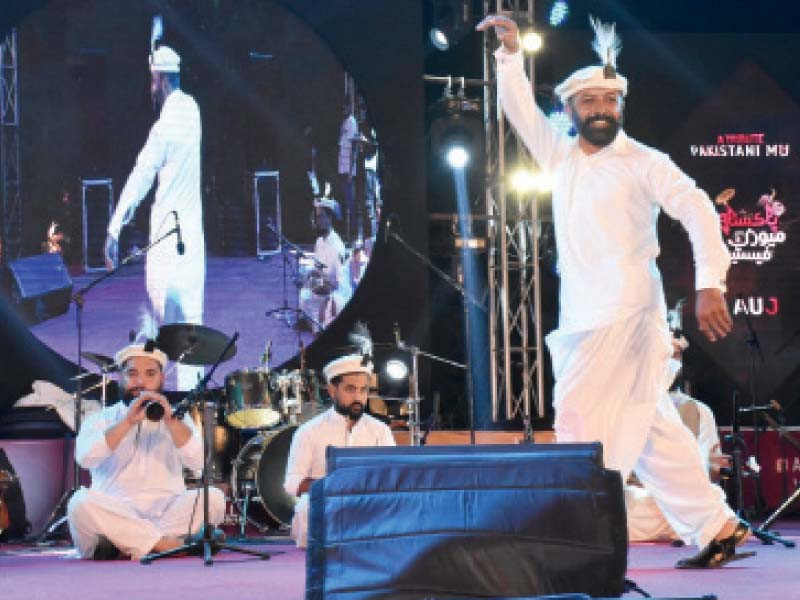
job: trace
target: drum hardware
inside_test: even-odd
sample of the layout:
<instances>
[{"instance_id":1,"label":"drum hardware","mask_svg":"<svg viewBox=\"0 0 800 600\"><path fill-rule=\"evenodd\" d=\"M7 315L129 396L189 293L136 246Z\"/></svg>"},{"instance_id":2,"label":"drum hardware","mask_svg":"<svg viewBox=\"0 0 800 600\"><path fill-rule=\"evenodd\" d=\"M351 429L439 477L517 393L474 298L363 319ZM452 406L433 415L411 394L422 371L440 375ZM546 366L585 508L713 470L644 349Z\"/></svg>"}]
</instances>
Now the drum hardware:
<instances>
[{"instance_id":1,"label":"drum hardware","mask_svg":"<svg viewBox=\"0 0 800 600\"><path fill-rule=\"evenodd\" d=\"M317 320L298 307L294 308L289 306L288 298L287 281L289 277L288 269L292 269L291 258L293 254L296 260L294 265L292 278L298 291L296 295L299 299L299 291L302 284L299 278L301 270L298 262L302 259L306 259L319 268L325 268L324 264L311 254L304 251L298 246L287 239L273 224L269 218L265 224L280 241L281 246L283 275L282 279L283 295L283 304L278 308L267 310L265 314L281 320L289 327L297 330L298 342L302 343L301 332L297 325L300 320L305 320L318 328L323 329Z\"/></svg>"},{"instance_id":2,"label":"drum hardware","mask_svg":"<svg viewBox=\"0 0 800 600\"><path fill-rule=\"evenodd\" d=\"M303 388L303 381L299 369L288 373L284 371L273 378L273 388L281 393L281 411L286 421L290 425L298 425L298 416L302 409L301 405ZM292 395L288 395L291 389Z\"/></svg>"}]
</instances>

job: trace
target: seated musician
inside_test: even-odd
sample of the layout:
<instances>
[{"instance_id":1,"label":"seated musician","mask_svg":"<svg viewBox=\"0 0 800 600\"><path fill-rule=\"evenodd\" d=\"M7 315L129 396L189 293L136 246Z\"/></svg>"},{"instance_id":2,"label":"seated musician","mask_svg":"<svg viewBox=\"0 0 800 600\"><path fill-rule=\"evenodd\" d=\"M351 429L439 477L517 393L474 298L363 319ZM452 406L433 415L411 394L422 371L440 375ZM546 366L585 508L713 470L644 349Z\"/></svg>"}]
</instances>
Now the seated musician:
<instances>
[{"instance_id":1,"label":"seated musician","mask_svg":"<svg viewBox=\"0 0 800 600\"><path fill-rule=\"evenodd\" d=\"M675 384L669 394L680 418L697 439L710 478L714 482L719 481L720 469L728 464L728 457L721 453L718 433L713 413L707 405L686 394ZM651 494L632 476L625 488L629 541L673 541L679 539L666 520ZM681 359L683 350L689 345L683 336L678 339L673 339L673 356L670 367L670 382L671 386L677 377L682 365Z\"/></svg>"},{"instance_id":2,"label":"seated musician","mask_svg":"<svg viewBox=\"0 0 800 600\"><path fill-rule=\"evenodd\" d=\"M314 201L315 210L314 215L315 228L318 236L315 243L314 256L323 266L317 267L306 280L300 291L300 308L312 319L312 329L316 331L327 326L339 313L353 295L348 276L344 269L346 250L340 237L333 227L333 223L338 207L335 200L326 196Z\"/></svg>"},{"instance_id":3,"label":"seated musician","mask_svg":"<svg viewBox=\"0 0 800 600\"><path fill-rule=\"evenodd\" d=\"M125 556L137 559L152 552L162 552L176 548L184 543L184 536L196 533L203 524L203 490L186 490L183 477L183 466L197 471L203 467L202 437L187 414L181 419L173 418L172 409L162 392L167 355L149 344L131 344L116 354L115 360L121 369L122 399L88 418L81 426L76 443L76 458L81 466L91 471L91 488L81 488L71 499L68 506L68 522L73 541L83 558L109 559ZM211 487L209 497L210 522L215 525L222 521L225 507L224 494L219 490ZM156 403L163 408L163 416L155 422L147 418L147 403Z\"/></svg>"},{"instance_id":4,"label":"seated musician","mask_svg":"<svg viewBox=\"0 0 800 600\"><path fill-rule=\"evenodd\" d=\"M361 355L348 355L331 361L323 371L333 406L299 427L292 440L288 460L284 487L289 494L300 498L295 508L291 534L298 547L307 547L308 491L312 482L326 475L326 447L331 446L394 446L395 442L390 429L382 422L365 413L372 369L371 361L365 364Z\"/></svg>"}]
</instances>

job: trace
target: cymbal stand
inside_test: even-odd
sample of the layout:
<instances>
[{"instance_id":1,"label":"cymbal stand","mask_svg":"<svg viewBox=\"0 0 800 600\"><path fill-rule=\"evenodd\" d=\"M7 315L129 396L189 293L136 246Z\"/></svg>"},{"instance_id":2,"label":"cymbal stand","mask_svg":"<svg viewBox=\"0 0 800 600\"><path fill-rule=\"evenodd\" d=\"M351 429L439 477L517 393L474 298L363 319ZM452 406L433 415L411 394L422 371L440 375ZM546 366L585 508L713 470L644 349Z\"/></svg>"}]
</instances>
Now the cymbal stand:
<instances>
[{"instance_id":1,"label":"cymbal stand","mask_svg":"<svg viewBox=\"0 0 800 600\"><path fill-rule=\"evenodd\" d=\"M461 294L464 306L465 332L465 343L467 351L467 363L463 364L419 351L418 347L415 352L411 352L412 356L414 379L413 386L415 390L413 398L416 403L416 407L410 407L416 411L416 440L413 435L415 430L411 429L411 419L408 426L412 432L412 441L413 445L419 445L420 438L419 431L419 401L416 365L417 354L421 354L431 359L455 366L464 370L466 377L467 397L470 431L470 443L475 444L474 396L472 386L472 367L470 357L471 341L471 329L469 325L469 320L468 306L471 305L487 313L487 307L458 281L455 280L431 262L429 258L419 252L414 248L400 235L395 230L390 217L384 227L384 235L387 241L390 237L398 243L432 270L442 279ZM396 336L399 344L399 338L396 331ZM407 348L416 348L411 345Z\"/></svg>"},{"instance_id":2,"label":"cymbal stand","mask_svg":"<svg viewBox=\"0 0 800 600\"><path fill-rule=\"evenodd\" d=\"M323 326L315 319L300 308L291 308L288 301L287 282L287 266L291 252L295 253L296 259L299 263L300 258L308 258L312 260L317 268L325 269L326 265L320 261L312 254L305 251L285 237L268 219L265 224L270 230L281 242L281 247L283 262L283 303L281 307L266 311L266 316L273 316L284 321L288 327L293 327L303 317L320 330ZM299 270L295 264L295 279L298 290L298 298L301 284L297 276ZM301 333L298 328L298 342L302 342Z\"/></svg>"},{"instance_id":3,"label":"cymbal stand","mask_svg":"<svg viewBox=\"0 0 800 600\"><path fill-rule=\"evenodd\" d=\"M230 348L232 348L239 336L237 331L232 337L209 372L174 410L171 418L180 419L195 403L200 403L202 418L203 463L202 476L203 504L203 522L199 534L191 541L177 548L163 552L148 554L141 559L141 564L149 564L157 559L165 558L186 552L191 555L195 554L203 556L205 566L211 566L213 562L212 555L218 550L226 550L259 557L263 560L269 559L271 554L219 542L215 536L215 528L209 523L209 471L210 455L208 446L212 419L212 406L206 402L204 391L214 372Z\"/></svg>"},{"instance_id":4,"label":"cymbal stand","mask_svg":"<svg viewBox=\"0 0 800 600\"><path fill-rule=\"evenodd\" d=\"M409 353L412 359L412 366L409 378L409 395L407 402L409 417L408 425L411 445L416 446L422 445L423 434L421 430L420 403L418 368L418 357L421 356L468 371L469 366L423 351L418 347L401 340L399 329L395 324L395 341L398 349ZM471 427L471 444L475 443L474 427ZM474 425L474 420L471 416L470 423Z\"/></svg>"},{"instance_id":5,"label":"cymbal stand","mask_svg":"<svg viewBox=\"0 0 800 600\"><path fill-rule=\"evenodd\" d=\"M125 258L112 268L91 281L72 296L71 300L75 305L76 310L77 348L77 371L80 376L83 370L82 354L83 350L83 313L85 297L91 290L102 282L112 277L123 268L148 253L150 249L159 244L171 235L178 233L179 228L175 227L144 247L135 251ZM67 505L72 496L80 489L81 468L77 461L75 448L73 448L73 474L71 487L61 497L35 541L40 544L45 542L48 536L52 535L67 520L66 513ZM75 400L74 415L74 429L73 446L75 446L80 429L82 416L82 403L83 397L82 380L79 376L76 380L74 396Z\"/></svg>"}]
</instances>

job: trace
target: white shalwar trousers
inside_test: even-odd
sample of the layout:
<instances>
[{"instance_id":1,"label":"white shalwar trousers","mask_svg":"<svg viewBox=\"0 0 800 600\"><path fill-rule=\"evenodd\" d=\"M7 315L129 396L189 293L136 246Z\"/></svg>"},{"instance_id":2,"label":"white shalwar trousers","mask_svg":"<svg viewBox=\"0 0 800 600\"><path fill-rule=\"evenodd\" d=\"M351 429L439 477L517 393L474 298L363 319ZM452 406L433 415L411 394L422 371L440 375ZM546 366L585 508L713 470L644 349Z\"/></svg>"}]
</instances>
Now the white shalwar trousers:
<instances>
[{"instance_id":1,"label":"white shalwar trousers","mask_svg":"<svg viewBox=\"0 0 800 600\"><path fill-rule=\"evenodd\" d=\"M156 247L149 252L146 267L146 286L151 305L159 324L184 323L203 324L205 271L204 251L189 261L184 257L170 254L172 246ZM175 365L176 377L176 389L182 391L192 390L204 374L204 367L179 364Z\"/></svg>"},{"instance_id":2,"label":"white shalwar trousers","mask_svg":"<svg viewBox=\"0 0 800 600\"><path fill-rule=\"evenodd\" d=\"M87 558L93 555L99 536L103 535L123 553L136 560L149 553L161 537L175 537L198 532L203 522L203 499L202 490L188 490L176 496L167 504L165 509L154 514L145 514L131 503L115 496L82 487L69 501L67 513L70 532L74 543L82 557ZM224 494L212 486L209 490L209 519L211 524L216 526L223 520L225 509Z\"/></svg>"},{"instance_id":3,"label":"white shalwar trousers","mask_svg":"<svg viewBox=\"0 0 800 600\"><path fill-rule=\"evenodd\" d=\"M599 329L573 332L556 330L547 337L556 381L554 396L556 439L560 442L602 442L605 466L620 471L624 482L632 470L652 496L675 533L685 542L705 547L734 514L726 502L722 490L710 482L696 439L681 421L678 413L667 392L667 367L672 348L662 309L643 311Z\"/></svg>"}]
</instances>

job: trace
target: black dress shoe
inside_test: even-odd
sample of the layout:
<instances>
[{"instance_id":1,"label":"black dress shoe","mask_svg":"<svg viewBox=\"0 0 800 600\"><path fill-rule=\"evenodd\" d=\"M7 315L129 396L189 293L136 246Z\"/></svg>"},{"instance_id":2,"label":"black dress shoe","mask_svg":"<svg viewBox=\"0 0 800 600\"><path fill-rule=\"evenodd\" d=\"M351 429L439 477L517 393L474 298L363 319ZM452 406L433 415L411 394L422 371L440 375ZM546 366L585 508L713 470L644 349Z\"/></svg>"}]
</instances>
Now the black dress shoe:
<instances>
[{"instance_id":1,"label":"black dress shoe","mask_svg":"<svg viewBox=\"0 0 800 600\"><path fill-rule=\"evenodd\" d=\"M92 556L92 560L115 560L121 556L120 550L110 542L110 541L105 535L100 535Z\"/></svg>"},{"instance_id":2,"label":"black dress shoe","mask_svg":"<svg viewBox=\"0 0 800 600\"><path fill-rule=\"evenodd\" d=\"M740 521L732 534L721 540L713 540L697 554L689 558L680 560L676 564L676 568L685 569L719 568L732 561L755 556L755 552L736 553L736 547L746 539L750 532L749 527L744 523Z\"/></svg>"}]
</instances>

